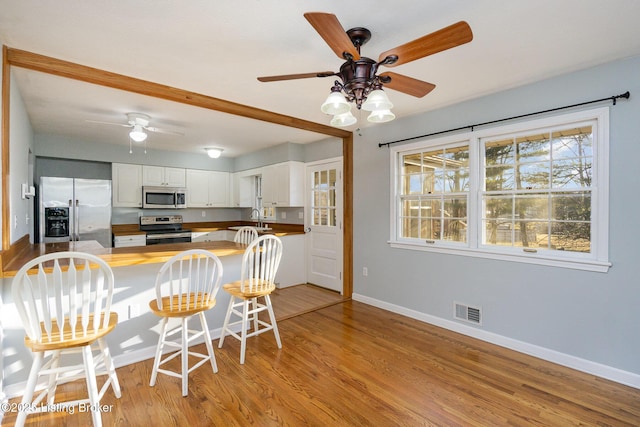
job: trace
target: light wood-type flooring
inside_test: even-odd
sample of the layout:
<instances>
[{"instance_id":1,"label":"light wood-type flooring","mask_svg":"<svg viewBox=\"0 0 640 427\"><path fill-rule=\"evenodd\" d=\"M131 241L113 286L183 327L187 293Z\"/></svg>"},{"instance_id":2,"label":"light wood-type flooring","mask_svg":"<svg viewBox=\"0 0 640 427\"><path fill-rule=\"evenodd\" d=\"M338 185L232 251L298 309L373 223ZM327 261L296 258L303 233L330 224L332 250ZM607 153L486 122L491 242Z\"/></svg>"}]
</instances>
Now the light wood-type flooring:
<instances>
[{"instance_id":1,"label":"light wood-type flooring","mask_svg":"<svg viewBox=\"0 0 640 427\"><path fill-rule=\"evenodd\" d=\"M640 426L640 391L499 347L354 301L336 303L323 302L324 308L295 316L279 313L283 349L277 349L273 335L268 333L248 339L245 365L239 365L239 341L228 338L221 350L214 344L219 372L214 374L207 363L190 375L189 396L182 398L179 378L160 376L155 387L148 387L152 359L117 369L122 389L122 398L117 400L109 390L102 402L110 410L102 415L105 426L389 426L571 426ZM28 426L90 426L90 415L86 413L65 414L54 413L27 417ZM61 387L68 395L84 388L80 382ZM285 308L286 292L280 292L274 302ZM304 294L305 288L291 289L292 299ZM7 414L2 425L13 425L14 414ZM204 353L204 344L196 348Z\"/></svg>"}]
</instances>

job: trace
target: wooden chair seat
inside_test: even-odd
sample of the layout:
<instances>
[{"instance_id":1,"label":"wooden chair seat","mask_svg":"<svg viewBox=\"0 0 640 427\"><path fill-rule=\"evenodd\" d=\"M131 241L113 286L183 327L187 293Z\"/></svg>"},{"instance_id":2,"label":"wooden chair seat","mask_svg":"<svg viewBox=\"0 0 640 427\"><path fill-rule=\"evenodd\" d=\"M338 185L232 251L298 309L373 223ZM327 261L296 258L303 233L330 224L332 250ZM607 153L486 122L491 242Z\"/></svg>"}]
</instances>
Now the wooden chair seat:
<instances>
[{"instance_id":1,"label":"wooden chair seat","mask_svg":"<svg viewBox=\"0 0 640 427\"><path fill-rule=\"evenodd\" d=\"M170 297L166 296L161 299L162 303L162 308L159 309L158 300L153 300L149 302L149 307L154 314L161 317L189 317L200 312L208 310L212 308L217 304L215 299L209 299L208 294L198 294L192 293L190 294L184 294L177 296Z\"/></svg>"},{"instance_id":2,"label":"wooden chair seat","mask_svg":"<svg viewBox=\"0 0 640 427\"><path fill-rule=\"evenodd\" d=\"M59 329L54 328L50 334L47 334L44 322L40 322L42 335L42 339L33 339L25 335L25 345L33 351L39 352L66 349L89 345L111 332L117 324L118 320L118 314L110 311L107 326L93 330L92 326L93 322L93 315L90 315L88 321L88 327L85 333L82 324L82 316L77 316L75 330L75 334L72 333L72 329L67 318L64 324L62 335ZM99 323L102 323L103 314Z\"/></svg>"},{"instance_id":3,"label":"wooden chair seat","mask_svg":"<svg viewBox=\"0 0 640 427\"><path fill-rule=\"evenodd\" d=\"M276 288L275 283L263 280L255 281L254 286L250 287L248 281L245 280L244 287L242 281L239 280L234 282L228 283L223 285L223 289L230 294L238 298L245 299L250 299L267 295L273 292Z\"/></svg>"}]
</instances>

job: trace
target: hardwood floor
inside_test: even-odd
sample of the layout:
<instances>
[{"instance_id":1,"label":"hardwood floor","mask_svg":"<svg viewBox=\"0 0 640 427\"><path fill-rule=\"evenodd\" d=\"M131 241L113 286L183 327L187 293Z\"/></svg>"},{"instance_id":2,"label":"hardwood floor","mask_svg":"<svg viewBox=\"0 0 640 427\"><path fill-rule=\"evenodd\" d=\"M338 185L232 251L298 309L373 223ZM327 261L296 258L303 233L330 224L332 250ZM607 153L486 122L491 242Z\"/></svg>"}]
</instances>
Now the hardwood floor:
<instances>
[{"instance_id":1,"label":"hardwood floor","mask_svg":"<svg viewBox=\"0 0 640 427\"><path fill-rule=\"evenodd\" d=\"M227 339L222 349L215 348L219 372L215 375L206 364L190 375L189 396L182 398L179 378L160 376L155 387L148 386L153 361L149 360L118 369L123 396L117 400L109 390L101 403L114 406L102 415L104 426L245 426L303 426L500 426L505 425L538 426L590 425L609 426L640 426L640 391L486 343L354 301L347 301L278 322L284 348L278 351L273 336L268 333L249 339L245 365L239 365L239 341ZM91 424L88 413L54 414L27 417L27 426L83 426ZM83 388L80 383L64 385L69 394ZM7 414L2 425L13 425L14 414ZM204 352L204 344L196 348Z\"/></svg>"}]
</instances>

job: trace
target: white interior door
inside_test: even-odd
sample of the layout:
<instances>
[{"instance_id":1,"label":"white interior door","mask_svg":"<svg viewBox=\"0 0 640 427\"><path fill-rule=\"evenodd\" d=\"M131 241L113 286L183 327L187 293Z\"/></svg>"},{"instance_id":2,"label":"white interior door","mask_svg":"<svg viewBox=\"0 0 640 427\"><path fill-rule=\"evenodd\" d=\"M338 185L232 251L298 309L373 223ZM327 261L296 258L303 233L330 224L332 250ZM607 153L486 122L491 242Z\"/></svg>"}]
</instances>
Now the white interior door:
<instances>
[{"instance_id":1,"label":"white interior door","mask_svg":"<svg viewBox=\"0 0 640 427\"><path fill-rule=\"evenodd\" d=\"M307 266L307 282L342 293L343 289L342 274L343 249L342 245L343 237L343 222L342 159L319 163L312 163L307 165L306 196L306 238L308 259Z\"/></svg>"}]
</instances>

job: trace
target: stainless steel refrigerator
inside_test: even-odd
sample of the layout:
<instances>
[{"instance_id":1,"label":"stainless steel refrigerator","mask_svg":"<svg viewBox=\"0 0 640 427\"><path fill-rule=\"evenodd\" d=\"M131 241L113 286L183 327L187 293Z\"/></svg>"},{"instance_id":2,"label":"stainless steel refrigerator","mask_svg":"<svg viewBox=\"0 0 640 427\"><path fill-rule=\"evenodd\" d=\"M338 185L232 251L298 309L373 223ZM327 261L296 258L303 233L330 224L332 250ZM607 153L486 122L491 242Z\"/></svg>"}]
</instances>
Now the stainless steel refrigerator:
<instances>
[{"instance_id":1,"label":"stainless steel refrigerator","mask_svg":"<svg viewBox=\"0 0 640 427\"><path fill-rule=\"evenodd\" d=\"M49 177L41 177L39 192L39 229L40 243L95 240L105 247L111 247L112 238L111 231L111 180Z\"/></svg>"}]
</instances>

